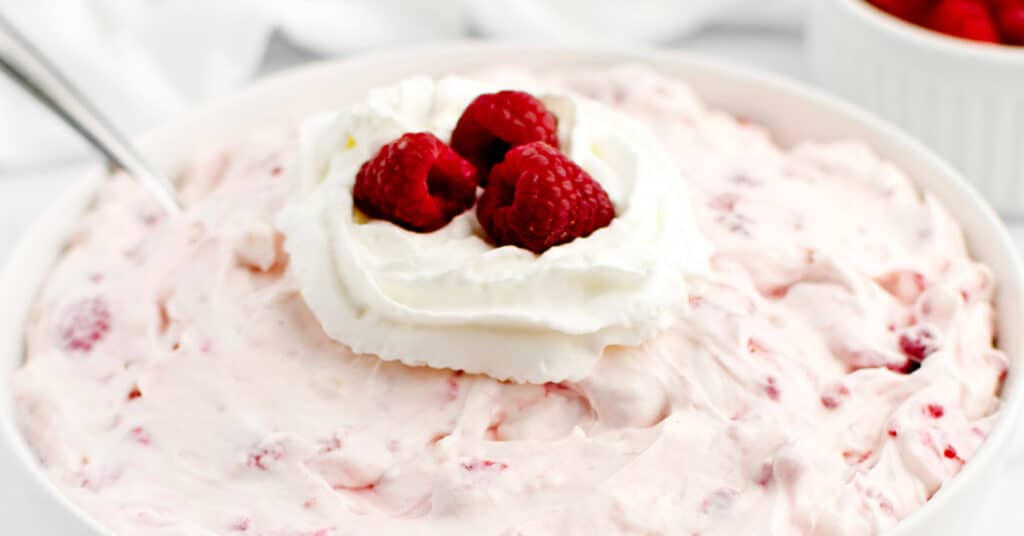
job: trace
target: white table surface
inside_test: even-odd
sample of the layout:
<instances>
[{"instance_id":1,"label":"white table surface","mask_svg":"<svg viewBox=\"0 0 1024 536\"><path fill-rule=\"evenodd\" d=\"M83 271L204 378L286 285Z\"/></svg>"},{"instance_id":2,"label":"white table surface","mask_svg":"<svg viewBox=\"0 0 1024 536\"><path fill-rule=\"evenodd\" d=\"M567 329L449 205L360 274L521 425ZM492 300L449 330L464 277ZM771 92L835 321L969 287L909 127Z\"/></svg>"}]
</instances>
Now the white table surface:
<instances>
[{"instance_id":1,"label":"white table surface","mask_svg":"<svg viewBox=\"0 0 1024 536\"><path fill-rule=\"evenodd\" d=\"M760 29L713 28L672 45L682 50L697 52L745 63L813 83L813 79L804 60L801 35L797 32ZM95 161L78 161L51 164L30 169L12 170L0 169L0 262L5 261L20 235L47 204ZM994 488L993 500L982 514L982 521L973 534L991 536L1016 536L1024 534L1024 509L1018 506L1019 487L1024 481L1024 450L1009 465L999 480L991 483ZM31 508L11 508L16 504L25 504L16 482L9 481L0 470L0 511L4 515L5 534L20 535L42 535L59 534L47 521L36 516ZM276 42L264 60L263 72L268 73L315 58L282 42ZM1024 244L1024 222L1010 227L1019 246Z\"/></svg>"}]
</instances>

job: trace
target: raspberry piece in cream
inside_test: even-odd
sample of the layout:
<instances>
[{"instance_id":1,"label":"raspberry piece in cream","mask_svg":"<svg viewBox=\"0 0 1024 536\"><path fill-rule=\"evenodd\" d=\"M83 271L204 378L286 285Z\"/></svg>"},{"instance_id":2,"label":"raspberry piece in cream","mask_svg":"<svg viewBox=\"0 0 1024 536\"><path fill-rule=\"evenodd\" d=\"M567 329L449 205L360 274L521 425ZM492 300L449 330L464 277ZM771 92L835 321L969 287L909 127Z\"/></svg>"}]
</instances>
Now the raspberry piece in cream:
<instances>
[{"instance_id":1,"label":"raspberry piece in cream","mask_svg":"<svg viewBox=\"0 0 1024 536\"><path fill-rule=\"evenodd\" d=\"M938 350L940 344L940 340L934 329L925 325L917 325L907 329L901 334L899 340L899 345L904 354L913 361L919 363L923 361L931 354Z\"/></svg>"},{"instance_id":2,"label":"raspberry piece in cream","mask_svg":"<svg viewBox=\"0 0 1024 536\"><path fill-rule=\"evenodd\" d=\"M66 351L87 353L106 336L111 327L111 313L105 301L98 297L89 297L77 301L67 306L56 328L59 346Z\"/></svg>"}]
</instances>

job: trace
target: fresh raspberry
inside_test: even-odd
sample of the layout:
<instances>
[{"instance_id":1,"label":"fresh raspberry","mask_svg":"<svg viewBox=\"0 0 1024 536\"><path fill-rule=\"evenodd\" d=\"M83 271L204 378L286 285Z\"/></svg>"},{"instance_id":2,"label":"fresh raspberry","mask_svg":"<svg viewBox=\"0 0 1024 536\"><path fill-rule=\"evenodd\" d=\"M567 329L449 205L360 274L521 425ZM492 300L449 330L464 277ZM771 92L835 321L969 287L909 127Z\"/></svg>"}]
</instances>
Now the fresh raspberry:
<instances>
[{"instance_id":1,"label":"fresh raspberry","mask_svg":"<svg viewBox=\"0 0 1024 536\"><path fill-rule=\"evenodd\" d=\"M987 0L988 4L996 11L999 11L1008 8L1020 7L1024 7L1024 0Z\"/></svg>"},{"instance_id":2,"label":"fresh raspberry","mask_svg":"<svg viewBox=\"0 0 1024 536\"><path fill-rule=\"evenodd\" d=\"M997 18L1000 31L1005 43L1016 45L1024 45L1024 0L1020 0L1010 1L1004 0L997 13Z\"/></svg>"},{"instance_id":3,"label":"fresh raspberry","mask_svg":"<svg viewBox=\"0 0 1024 536\"><path fill-rule=\"evenodd\" d=\"M105 301L98 297L88 297L75 302L66 307L57 325L57 332L58 344L64 351L80 352L87 353L104 338L111 328L111 314Z\"/></svg>"},{"instance_id":4,"label":"fresh raspberry","mask_svg":"<svg viewBox=\"0 0 1024 536\"><path fill-rule=\"evenodd\" d=\"M940 346L940 342L939 337L931 327L924 325L915 325L904 331L900 336L899 341L899 345L904 354L911 360L918 363L922 362L931 354L938 350Z\"/></svg>"},{"instance_id":5,"label":"fresh raspberry","mask_svg":"<svg viewBox=\"0 0 1024 536\"><path fill-rule=\"evenodd\" d=\"M510 149L533 142L540 141L558 148L557 119L540 100L527 93L519 91L501 91L497 93L480 95L465 110L456 125L451 138L452 148L476 166L479 172L482 186L486 184L491 168L503 160Z\"/></svg>"},{"instance_id":6,"label":"fresh raspberry","mask_svg":"<svg viewBox=\"0 0 1024 536\"><path fill-rule=\"evenodd\" d=\"M476 214L482 226L494 243L501 245L514 245L539 253L557 245L587 236L610 223L614 217L614 209L606 191L581 168L566 157L557 149L543 142L535 142L510 150L503 162L494 167L490 176L490 184L479 201Z\"/></svg>"},{"instance_id":7,"label":"fresh raspberry","mask_svg":"<svg viewBox=\"0 0 1024 536\"><path fill-rule=\"evenodd\" d=\"M999 34L994 20L987 5L981 0L941 0L927 17L926 25L933 30L957 37L983 42L999 43Z\"/></svg>"},{"instance_id":8,"label":"fresh raspberry","mask_svg":"<svg viewBox=\"0 0 1024 536\"><path fill-rule=\"evenodd\" d=\"M884 11L892 15L905 20L917 23L923 22L927 15L929 9L935 2L935 0L870 0L871 4Z\"/></svg>"},{"instance_id":9,"label":"fresh raspberry","mask_svg":"<svg viewBox=\"0 0 1024 536\"><path fill-rule=\"evenodd\" d=\"M369 216L387 220L410 230L426 232L438 229L472 206L476 198L477 176L475 168L431 133L408 133L382 147L375 156L362 165L357 175L353 194L356 207Z\"/></svg>"}]
</instances>

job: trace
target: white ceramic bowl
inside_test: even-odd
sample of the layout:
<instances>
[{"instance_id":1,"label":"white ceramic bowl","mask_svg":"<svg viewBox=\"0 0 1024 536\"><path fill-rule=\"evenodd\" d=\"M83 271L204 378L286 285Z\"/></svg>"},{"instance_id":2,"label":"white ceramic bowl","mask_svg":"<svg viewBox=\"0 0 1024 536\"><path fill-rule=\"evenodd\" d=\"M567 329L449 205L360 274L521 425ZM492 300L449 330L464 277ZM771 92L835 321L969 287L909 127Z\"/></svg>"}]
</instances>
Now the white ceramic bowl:
<instances>
[{"instance_id":1,"label":"white ceramic bowl","mask_svg":"<svg viewBox=\"0 0 1024 536\"><path fill-rule=\"evenodd\" d=\"M1004 214L1024 218L1024 47L985 44L947 36L903 21L874 8L865 0L814 0L808 36L812 64L820 80L826 87L900 125L949 160Z\"/></svg>"},{"instance_id":2,"label":"white ceramic bowl","mask_svg":"<svg viewBox=\"0 0 1024 536\"><path fill-rule=\"evenodd\" d=\"M1013 428L1021 409L1024 387L1016 370L1024 364L1024 331L1017 329L1024 317L1024 275L1010 238L997 216L954 170L911 138L870 115L820 92L756 71L670 52L614 51L583 51L524 46L467 43L379 53L285 72L143 136L139 143L166 171L173 171L198 149L236 139L259 126L283 122L292 123L310 112L353 102L371 88L415 74L438 75L471 71L500 64L542 69L575 68L637 62L688 82L712 105L765 124L783 145L806 139L862 139L909 172L919 185L944 201L962 223L974 255L992 267L998 283L997 306L999 310L1000 346L1009 353L1012 363L1005 389L1005 406L997 426L974 459L927 504L903 522L887 536L931 536L939 534L969 534L970 514L979 510L990 482L1014 448ZM7 511L30 511L57 535L72 536L102 532L98 526L63 497L44 475L14 424L9 375L23 360L23 324L33 298L64 243L68 232L100 182L99 175L83 180L54 203L22 240L0 280L0 407L0 464L5 486L15 482L24 487Z\"/></svg>"}]
</instances>

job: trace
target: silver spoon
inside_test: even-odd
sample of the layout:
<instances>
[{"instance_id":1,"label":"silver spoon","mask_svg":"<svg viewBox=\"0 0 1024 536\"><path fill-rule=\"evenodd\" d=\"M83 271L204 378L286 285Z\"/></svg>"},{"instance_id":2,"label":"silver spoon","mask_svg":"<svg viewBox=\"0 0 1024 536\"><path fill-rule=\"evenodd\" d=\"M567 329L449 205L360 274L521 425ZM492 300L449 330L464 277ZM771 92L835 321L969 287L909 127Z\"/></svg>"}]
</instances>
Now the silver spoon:
<instances>
[{"instance_id":1,"label":"silver spoon","mask_svg":"<svg viewBox=\"0 0 1024 536\"><path fill-rule=\"evenodd\" d=\"M172 183L154 170L138 151L62 74L49 60L0 13L0 70L4 71L30 93L54 112L114 164L136 179L151 192L164 210L170 214L178 214L181 209Z\"/></svg>"}]
</instances>

